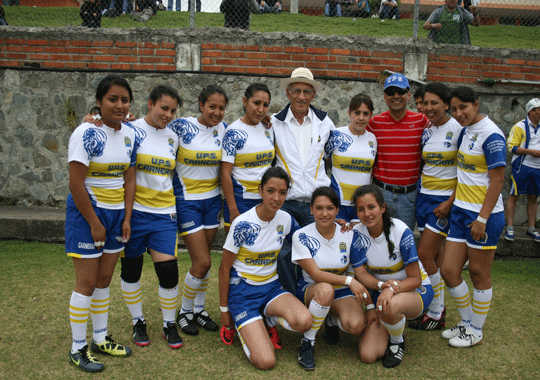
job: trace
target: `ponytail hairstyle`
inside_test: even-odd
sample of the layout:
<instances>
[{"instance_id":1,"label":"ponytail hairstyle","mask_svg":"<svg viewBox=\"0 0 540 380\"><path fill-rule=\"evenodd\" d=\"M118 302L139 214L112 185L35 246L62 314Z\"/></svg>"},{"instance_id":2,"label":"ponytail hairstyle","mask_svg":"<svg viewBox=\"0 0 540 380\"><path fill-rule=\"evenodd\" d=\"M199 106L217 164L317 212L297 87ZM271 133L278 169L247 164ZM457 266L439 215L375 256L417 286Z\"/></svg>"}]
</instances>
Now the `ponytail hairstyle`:
<instances>
[{"instance_id":1,"label":"ponytail hairstyle","mask_svg":"<svg viewBox=\"0 0 540 380\"><path fill-rule=\"evenodd\" d=\"M382 192L380 188L372 184L360 186L355 191L352 197L352 201L356 208L356 200L361 197L367 194L373 195L377 202L380 207L385 206L386 208L382 215L383 225L383 231L385 235L386 240L389 253L389 257L392 258L395 247L394 243L390 241L390 230L393 223L391 219L391 215L389 210L386 206Z\"/></svg>"}]
</instances>

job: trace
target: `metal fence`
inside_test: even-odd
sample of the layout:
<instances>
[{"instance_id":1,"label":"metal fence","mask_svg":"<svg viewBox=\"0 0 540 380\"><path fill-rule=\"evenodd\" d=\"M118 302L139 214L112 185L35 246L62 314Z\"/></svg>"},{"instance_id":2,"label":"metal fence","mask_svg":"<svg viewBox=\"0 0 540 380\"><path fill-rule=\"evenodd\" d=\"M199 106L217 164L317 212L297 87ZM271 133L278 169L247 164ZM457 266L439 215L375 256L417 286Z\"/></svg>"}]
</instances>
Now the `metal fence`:
<instances>
[{"instance_id":1,"label":"metal fence","mask_svg":"<svg viewBox=\"0 0 540 380\"><path fill-rule=\"evenodd\" d=\"M505 25L535 27L540 26L540 0L0 0L3 4L3 8L0 12L0 26L4 22L10 25L25 26L43 26L52 27L84 25L90 27L158 27L167 28L190 27L210 27L223 26L249 29L251 21L252 28L256 29L257 23L265 21L260 16L252 17L251 14L266 13L281 13L302 14L308 16L349 17L354 19L369 18L384 22L395 22L391 19L412 19L416 21L411 35L416 38L418 29L429 30L428 38L441 43L467 43L466 30L461 23L488 25ZM452 5L456 2L462 6L454 10ZM5 17L2 22L2 16L5 12Z\"/></svg>"}]
</instances>

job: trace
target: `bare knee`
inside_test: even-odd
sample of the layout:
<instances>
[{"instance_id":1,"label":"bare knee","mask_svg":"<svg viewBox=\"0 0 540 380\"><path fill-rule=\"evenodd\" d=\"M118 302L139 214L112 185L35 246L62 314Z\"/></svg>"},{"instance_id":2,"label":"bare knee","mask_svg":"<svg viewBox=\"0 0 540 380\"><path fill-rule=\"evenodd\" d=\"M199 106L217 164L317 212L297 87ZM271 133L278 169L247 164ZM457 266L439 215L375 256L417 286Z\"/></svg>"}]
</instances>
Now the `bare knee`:
<instances>
[{"instance_id":1,"label":"bare knee","mask_svg":"<svg viewBox=\"0 0 540 380\"><path fill-rule=\"evenodd\" d=\"M202 259L195 261L197 262L193 262L192 266L189 271L195 277L199 279L203 279L209 271L211 267L211 262L210 257Z\"/></svg>"},{"instance_id":2,"label":"bare knee","mask_svg":"<svg viewBox=\"0 0 540 380\"><path fill-rule=\"evenodd\" d=\"M364 329L365 322L363 318L340 318L341 324L341 325L349 334L354 335L358 335L362 333Z\"/></svg>"},{"instance_id":3,"label":"bare knee","mask_svg":"<svg viewBox=\"0 0 540 380\"><path fill-rule=\"evenodd\" d=\"M379 357L376 354L376 353L370 350L364 350L360 349L360 359L363 363L367 364L371 364L378 360Z\"/></svg>"},{"instance_id":4,"label":"bare knee","mask_svg":"<svg viewBox=\"0 0 540 380\"><path fill-rule=\"evenodd\" d=\"M308 331L311 327L313 323L313 321L311 313L306 309L306 311L300 314L295 315L290 321L288 321L293 329L302 333Z\"/></svg>"},{"instance_id":5,"label":"bare knee","mask_svg":"<svg viewBox=\"0 0 540 380\"><path fill-rule=\"evenodd\" d=\"M330 305L334 298L335 293L332 285L327 283L319 283L314 293L313 298L316 302L322 305Z\"/></svg>"},{"instance_id":6,"label":"bare knee","mask_svg":"<svg viewBox=\"0 0 540 380\"><path fill-rule=\"evenodd\" d=\"M251 358L251 360L253 364L257 369L264 370L269 370L273 368L276 364L276 359L275 355L268 355L257 357L253 357L253 354Z\"/></svg>"}]
</instances>

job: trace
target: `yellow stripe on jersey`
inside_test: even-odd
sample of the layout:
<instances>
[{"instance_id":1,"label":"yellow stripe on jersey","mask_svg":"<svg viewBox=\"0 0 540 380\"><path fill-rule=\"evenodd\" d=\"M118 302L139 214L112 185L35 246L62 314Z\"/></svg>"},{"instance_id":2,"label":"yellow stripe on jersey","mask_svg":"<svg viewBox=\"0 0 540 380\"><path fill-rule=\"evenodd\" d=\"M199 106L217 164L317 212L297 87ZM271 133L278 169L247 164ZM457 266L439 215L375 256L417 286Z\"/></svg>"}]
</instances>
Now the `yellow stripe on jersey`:
<instances>
[{"instance_id":1,"label":"yellow stripe on jersey","mask_svg":"<svg viewBox=\"0 0 540 380\"><path fill-rule=\"evenodd\" d=\"M458 153L458 168L465 172L476 173L487 173L488 169L485 157L484 155L470 155L464 154L461 150Z\"/></svg>"},{"instance_id":2,"label":"yellow stripe on jersey","mask_svg":"<svg viewBox=\"0 0 540 380\"><path fill-rule=\"evenodd\" d=\"M124 172L128 169L129 165L128 163L99 163L90 161L86 177L97 178L119 178L123 176Z\"/></svg>"},{"instance_id":3,"label":"yellow stripe on jersey","mask_svg":"<svg viewBox=\"0 0 540 380\"><path fill-rule=\"evenodd\" d=\"M175 199L174 192L172 188L166 191L160 191L138 185L136 187L135 202L144 206L155 208L164 208L168 207L175 206Z\"/></svg>"},{"instance_id":4,"label":"yellow stripe on jersey","mask_svg":"<svg viewBox=\"0 0 540 380\"><path fill-rule=\"evenodd\" d=\"M350 201L354 192L358 187L357 185L353 185L345 183L340 182L339 184L341 189L343 193L343 199L348 200Z\"/></svg>"},{"instance_id":5,"label":"yellow stripe on jersey","mask_svg":"<svg viewBox=\"0 0 540 380\"><path fill-rule=\"evenodd\" d=\"M424 174L422 177L422 188L433 190L452 190L452 191L456 188L457 182L457 178L445 179L429 176Z\"/></svg>"},{"instance_id":6,"label":"yellow stripe on jersey","mask_svg":"<svg viewBox=\"0 0 540 380\"><path fill-rule=\"evenodd\" d=\"M206 167L219 166L221 159L221 150L213 151L197 151L186 149L182 147L178 151L178 155L177 159L178 163L188 166L199 166Z\"/></svg>"},{"instance_id":7,"label":"yellow stripe on jersey","mask_svg":"<svg viewBox=\"0 0 540 380\"><path fill-rule=\"evenodd\" d=\"M234 165L240 168L269 167L274 159L274 150L267 150L269 151L264 151L252 153L244 153L236 155Z\"/></svg>"},{"instance_id":8,"label":"yellow stripe on jersey","mask_svg":"<svg viewBox=\"0 0 540 380\"><path fill-rule=\"evenodd\" d=\"M144 154L137 153L136 162L136 170L152 175L165 176L163 177L170 176L174 169L176 164L175 160L171 159Z\"/></svg>"},{"instance_id":9,"label":"yellow stripe on jersey","mask_svg":"<svg viewBox=\"0 0 540 380\"><path fill-rule=\"evenodd\" d=\"M376 267L368 266L368 269L372 271L375 274L392 274L397 273L403 269L404 265L403 261L401 261L397 263L390 267Z\"/></svg>"},{"instance_id":10,"label":"yellow stripe on jersey","mask_svg":"<svg viewBox=\"0 0 540 380\"><path fill-rule=\"evenodd\" d=\"M370 159L363 159L355 157L351 157L341 156L334 154L332 157L332 167L346 171L358 173L370 173L374 162L374 160Z\"/></svg>"},{"instance_id":11,"label":"yellow stripe on jersey","mask_svg":"<svg viewBox=\"0 0 540 380\"><path fill-rule=\"evenodd\" d=\"M288 175L291 180L291 184L295 182L293 181L290 170L282 154L276 144L275 148L276 156L277 154L280 158Z\"/></svg>"},{"instance_id":12,"label":"yellow stripe on jersey","mask_svg":"<svg viewBox=\"0 0 540 380\"><path fill-rule=\"evenodd\" d=\"M440 167L448 167L455 166L456 164L457 151L433 152L428 152L424 151L422 154L422 158L426 165Z\"/></svg>"},{"instance_id":13,"label":"yellow stripe on jersey","mask_svg":"<svg viewBox=\"0 0 540 380\"><path fill-rule=\"evenodd\" d=\"M252 193L259 193L258 186L259 188L260 181L254 181L242 180L238 179L238 182L245 188L245 192Z\"/></svg>"},{"instance_id":14,"label":"yellow stripe on jersey","mask_svg":"<svg viewBox=\"0 0 540 380\"><path fill-rule=\"evenodd\" d=\"M119 204L124 202L124 188L122 187L118 189L107 189L96 187L90 187L90 188L95 197L97 201L106 204Z\"/></svg>"},{"instance_id":15,"label":"yellow stripe on jersey","mask_svg":"<svg viewBox=\"0 0 540 380\"><path fill-rule=\"evenodd\" d=\"M218 178L206 179L193 179L185 177L182 177L182 182L184 183L186 192L190 194L197 194L210 192L218 187Z\"/></svg>"},{"instance_id":16,"label":"yellow stripe on jersey","mask_svg":"<svg viewBox=\"0 0 540 380\"><path fill-rule=\"evenodd\" d=\"M483 186L469 185L458 183L456 190L456 200L458 200L474 204L483 204L484 202L487 191L487 187Z\"/></svg>"},{"instance_id":17,"label":"yellow stripe on jersey","mask_svg":"<svg viewBox=\"0 0 540 380\"><path fill-rule=\"evenodd\" d=\"M260 276L253 274L244 272L240 272L240 275L244 278L257 282L263 282L277 275L277 271L274 271L268 275Z\"/></svg>"},{"instance_id":18,"label":"yellow stripe on jersey","mask_svg":"<svg viewBox=\"0 0 540 380\"><path fill-rule=\"evenodd\" d=\"M237 259L247 265L261 267L265 267L271 265L273 265L276 261L279 250L275 251L259 252L254 252L250 251L244 247L241 247L237 255Z\"/></svg>"}]
</instances>

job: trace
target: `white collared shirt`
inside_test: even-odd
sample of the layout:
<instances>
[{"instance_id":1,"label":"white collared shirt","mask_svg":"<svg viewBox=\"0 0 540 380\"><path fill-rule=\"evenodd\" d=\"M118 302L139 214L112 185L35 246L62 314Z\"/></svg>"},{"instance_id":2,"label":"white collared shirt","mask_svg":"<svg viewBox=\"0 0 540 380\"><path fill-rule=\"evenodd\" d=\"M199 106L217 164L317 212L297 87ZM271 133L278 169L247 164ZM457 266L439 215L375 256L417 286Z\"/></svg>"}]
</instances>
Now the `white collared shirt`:
<instances>
[{"instance_id":1,"label":"white collared shirt","mask_svg":"<svg viewBox=\"0 0 540 380\"><path fill-rule=\"evenodd\" d=\"M287 119L293 128L292 129L295 137L296 143L299 148L303 168L305 168L309 157L312 141L312 125L313 113L311 109L309 109L308 114L303 118L303 122L304 123L300 124L293 114L290 107L287 114Z\"/></svg>"}]
</instances>

